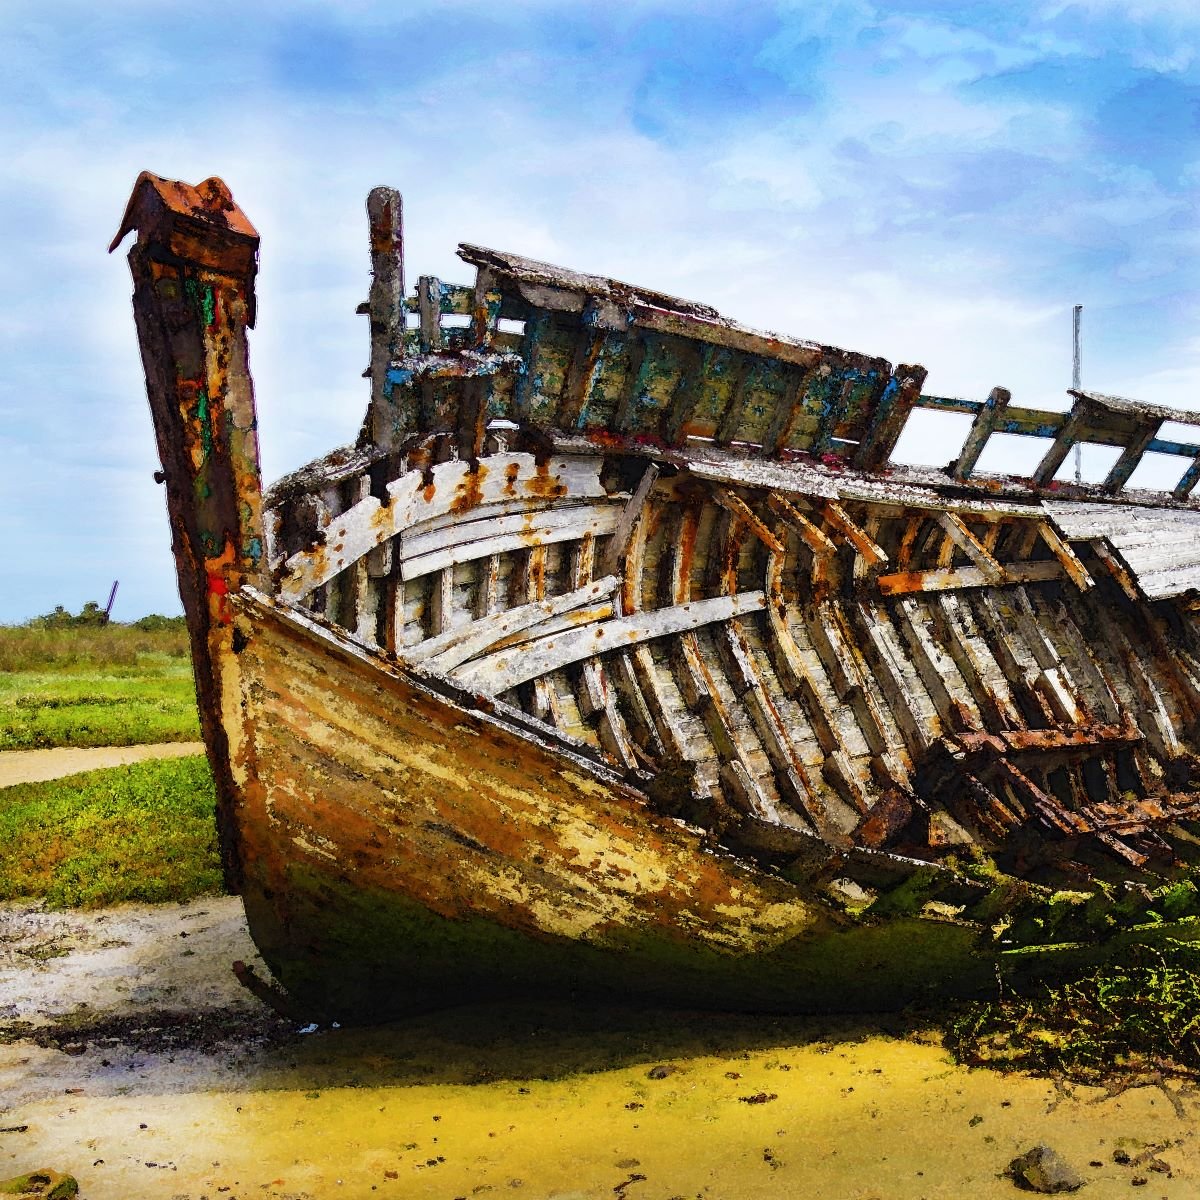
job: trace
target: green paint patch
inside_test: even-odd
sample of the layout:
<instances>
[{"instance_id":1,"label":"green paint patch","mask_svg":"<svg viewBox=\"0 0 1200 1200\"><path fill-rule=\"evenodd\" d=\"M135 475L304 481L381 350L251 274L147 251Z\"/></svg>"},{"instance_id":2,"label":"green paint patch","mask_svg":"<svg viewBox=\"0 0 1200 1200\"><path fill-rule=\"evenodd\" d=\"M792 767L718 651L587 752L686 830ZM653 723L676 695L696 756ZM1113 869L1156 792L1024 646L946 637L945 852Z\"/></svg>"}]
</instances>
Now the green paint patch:
<instances>
[{"instance_id":1,"label":"green paint patch","mask_svg":"<svg viewBox=\"0 0 1200 1200\"><path fill-rule=\"evenodd\" d=\"M195 740L200 732L186 632L174 624L146 629L111 624L91 628L0 627L0 750L44 748L63 746L90 747Z\"/></svg>"},{"instance_id":2,"label":"green paint patch","mask_svg":"<svg viewBox=\"0 0 1200 1200\"><path fill-rule=\"evenodd\" d=\"M158 902L179 901L223 890L214 819L215 792L207 761L199 755L88 772L63 779L0 789L0 900L39 896L55 907L92 907L128 901Z\"/></svg>"}]
</instances>

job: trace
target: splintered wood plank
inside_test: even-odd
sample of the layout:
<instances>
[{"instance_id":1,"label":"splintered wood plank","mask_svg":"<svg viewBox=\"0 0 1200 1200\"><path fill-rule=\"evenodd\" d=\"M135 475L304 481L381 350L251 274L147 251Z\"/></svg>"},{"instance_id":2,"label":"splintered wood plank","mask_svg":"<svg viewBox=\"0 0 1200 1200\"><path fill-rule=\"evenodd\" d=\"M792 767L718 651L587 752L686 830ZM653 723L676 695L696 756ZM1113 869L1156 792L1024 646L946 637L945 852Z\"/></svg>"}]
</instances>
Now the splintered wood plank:
<instances>
[{"instance_id":1,"label":"splintered wood plank","mask_svg":"<svg viewBox=\"0 0 1200 1200\"><path fill-rule=\"evenodd\" d=\"M849 515L841 505L834 501L826 500L821 508L821 514L827 526L838 533L844 539L872 566L884 564L888 561L888 555Z\"/></svg>"},{"instance_id":2,"label":"splintered wood plank","mask_svg":"<svg viewBox=\"0 0 1200 1200\"><path fill-rule=\"evenodd\" d=\"M770 762L781 797L825 839L836 845L843 837L841 830L831 822L818 793L811 783L775 704L755 663L744 632L737 620L724 624L717 635L718 652L726 659L726 669L749 708L754 726Z\"/></svg>"},{"instance_id":3,"label":"splintered wood plank","mask_svg":"<svg viewBox=\"0 0 1200 1200\"><path fill-rule=\"evenodd\" d=\"M723 790L738 808L765 819L778 821L778 811L762 789L756 773L743 751L733 727L732 714L722 698L720 690L704 660L694 633L686 633L675 642L673 661L676 679L687 706L701 718L721 764L719 775Z\"/></svg>"},{"instance_id":4,"label":"splintered wood plank","mask_svg":"<svg viewBox=\"0 0 1200 1200\"><path fill-rule=\"evenodd\" d=\"M715 501L737 519L744 523L749 530L773 553L782 553L786 548L745 502L735 494L724 488L716 488L713 494Z\"/></svg>"},{"instance_id":5,"label":"splintered wood plank","mask_svg":"<svg viewBox=\"0 0 1200 1200\"><path fill-rule=\"evenodd\" d=\"M752 612L761 611L765 606L765 592L752 591L643 612L636 612L572 630L568 635L546 638L533 647L517 651L505 651L478 659L455 670L451 676L466 686L495 695L530 679L587 658L630 647L649 640L696 629L708 624Z\"/></svg>"},{"instance_id":6,"label":"splintered wood plank","mask_svg":"<svg viewBox=\"0 0 1200 1200\"><path fill-rule=\"evenodd\" d=\"M1002 566L972 532L957 514L947 512L939 514L937 519L950 541L964 552L984 575L990 585L999 585L1005 580L1005 572Z\"/></svg>"},{"instance_id":7,"label":"splintered wood plank","mask_svg":"<svg viewBox=\"0 0 1200 1200\"><path fill-rule=\"evenodd\" d=\"M768 507L796 533L813 554L821 556L833 556L836 552L836 546L832 540L793 503L777 493L773 492L768 497Z\"/></svg>"},{"instance_id":8,"label":"splintered wood plank","mask_svg":"<svg viewBox=\"0 0 1200 1200\"><path fill-rule=\"evenodd\" d=\"M560 596L531 602L476 620L472 623L431 638L406 652L405 658L412 663L424 662L436 671L447 672L464 662L487 653L495 644L517 633L538 627L552 618L588 607L613 595L621 583L617 576L608 576Z\"/></svg>"}]
</instances>

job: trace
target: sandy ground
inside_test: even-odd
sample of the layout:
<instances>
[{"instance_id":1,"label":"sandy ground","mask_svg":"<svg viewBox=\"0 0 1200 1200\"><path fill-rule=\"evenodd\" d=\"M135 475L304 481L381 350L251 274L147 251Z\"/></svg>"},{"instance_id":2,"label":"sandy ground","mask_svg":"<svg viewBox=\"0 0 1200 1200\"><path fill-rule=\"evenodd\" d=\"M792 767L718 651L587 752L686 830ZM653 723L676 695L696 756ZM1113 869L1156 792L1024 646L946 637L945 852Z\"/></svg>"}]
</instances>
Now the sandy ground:
<instances>
[{"instance_id":1,"label":"sandy ground","mask_svg":"<svg viewBox=\"0 0 1200 1200\"><path fill-rule=\"evenodd\" d=\"M300 1027L281 1018L238 984L230 966L240 958L264 976L236 898L212 897L181 905L126 905L88 913L48 911L38 903L0 903L0 1179L47 1167L76 1175L83 1200L322 1200L326 1197L455 1200L508 1196L530 1200L711 1200L798 1197L814 1200L1013 1200L1023 1194L1003 1172L1012 1158L1044 1140L1082 1173L1086 1200L1132 1196L1188 1200L1200 1195L1200 1090L1179 1085L1103 1090L954 1066L934 1029L914 1030L895 1019L828 1021L538 1004L454 1009L395 1025L363 1030ZM0 785L201 748L181 745L89 751L37 751L0 754Z\"/></svg>"},{"instance_id":2,"label":"sandy ground","mask_svg":"<svg viewBox=\"0 0 1200 1200\"><path fill-rule=\"evenodd\" d=\"M933 1031L909 1032L896 1022L844 1022L539 1005L457 1009L383 1028L302 1031L265 1008L233 979L232 960L256 961L236 898L210 898L178 906L127 905L91 913L51 913L34 904L0 904L0 1179L42 1166L72 1172L85 1200L372 1197L672 1200L774 1197L863 1200L1021 1196L1002 1171L1014 1156L1041 1140L1051 1144L1088 1179L1083 1198L1135 1196L1182 1200L1200 1195L1199 1094L1175 1084L1110 1093L953 1066Z\"/></svg>"},{"instance_id":3,"label":"sandy ground","mask_svg":"<svg viewBox=\"0 0 1200 1200\"><path fill-rule=\"evenodd\" d=\"M124 765L153 758L173 758L205 753L203 742L196 741L119 747L77 748L71 747L0 752L0 788L26 783L44 781L90 770Z\"/></svg>"}]
</instances>

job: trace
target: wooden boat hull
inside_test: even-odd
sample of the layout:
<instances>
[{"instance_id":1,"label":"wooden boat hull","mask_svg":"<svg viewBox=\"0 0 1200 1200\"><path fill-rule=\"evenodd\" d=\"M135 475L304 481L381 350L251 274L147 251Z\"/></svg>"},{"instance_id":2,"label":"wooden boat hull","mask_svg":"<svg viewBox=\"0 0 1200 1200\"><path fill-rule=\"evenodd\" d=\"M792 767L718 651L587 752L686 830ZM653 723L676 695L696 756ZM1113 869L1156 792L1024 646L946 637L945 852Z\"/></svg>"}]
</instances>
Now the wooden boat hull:
<instances>
[{"instance_id":1,"label":"wooden boat hull","mask_svg":"<svg viewBox=\"0 0 1200 1200\"><path fill-rule=\"evenodd\" d=\"M239 707L243 741L231 747L239 791L235 814L244 872L242 890L253 936L276 977L303 1010L334 1019L380 1019L423 1008L518 992L640 994L688 1006L800 1010L879 1009L938 992L974 990L993 977L990 955L977 953L978 929L952 920L854 921L797 884L705 845L702 831L651 813L641 799L556 754L531 752L500 719L464 709L399 670L388 671L332 634L264 600L246 596L234 600L237 680L227 680L227 703Z\"/></svg>"},{"instance_id":2,"label":"wooden boat hull","mask_svg":"<svg viewBox=\"0 0 1200 1200\"><path fill-rule=\"evenodd\" d=\"M1155 888L1186 877L1200 857L1200 641L1194 617L1200 584L1200 447L1157 438L1169 411L1084 392L1067 418L1009 407L1004 388L981 403L922 396L923 369L740 328L704 306L472 246L459 252L478 269L473 289L422 278L412 302L404 295L398 194L372 192L371 399L360 438L262 492L246 333L253 321L257 236L218 179L192 187L143 175L126 210L139 330L210 759L227 883L244 896L253 936L295 1005L312 1016L364 1020L510 992L637 993L691 1006L860 1011L990 986L1006 940L1042 947L1013 961L1024 971L1102 956L1130 939L1195 933L1200 897L1163 896L1183 924L1154 924ZM946 470L898 477L887 461L915 405L973 414L972 433ZM996 431L1052 439L1029 480L974 479L979 454ZM1104 484L1064 502L1052 479L1076 439L1126 447ZM1114 499L1148 449L1194 460L1172 497L1132 506ZM1088 946L1050 950L1061 929Z\"/></svg>"}]
</instances>

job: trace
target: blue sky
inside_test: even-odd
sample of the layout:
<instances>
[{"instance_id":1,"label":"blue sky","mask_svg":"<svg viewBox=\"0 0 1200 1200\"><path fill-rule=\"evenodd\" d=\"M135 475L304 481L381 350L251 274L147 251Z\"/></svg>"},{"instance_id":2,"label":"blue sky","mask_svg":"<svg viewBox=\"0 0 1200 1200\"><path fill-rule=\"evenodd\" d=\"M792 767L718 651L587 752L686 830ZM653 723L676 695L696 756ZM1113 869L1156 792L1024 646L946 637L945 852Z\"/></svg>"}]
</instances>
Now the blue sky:
<instances>
[{"instance_id":1,"label":"blue sky","mask_svg":"<svg viewBox=\"0 0 1200 1200\"><path fill-rule=\"evenodd\" d=\"M364 197L383 182L405 192L409 273L470 280L453 251L459 241L479 242L700 299L747 323L927 366L929 392L980 397L1002 383L1020 404L1061 407L1070 375L1070 305L1084 303L1086 387L1200 409L1197 189L1200 185L1200 7L1190 0L1063 3L846 3L560 2L257 3L247 6L6 0L0 18L6 68L0 80L0 429L0 537L6 550L0 622L104 597L118 578L117 618L180 610L132 320L124 256L104 253L140 169L193 182L220 174L262 235L259 322L251 343L265 472L270 479L355 436L366 402L367 327L353 310L368 290ZM924 430L907 451L942 462L957 448Z\"/></svg>"}]
</instances>

